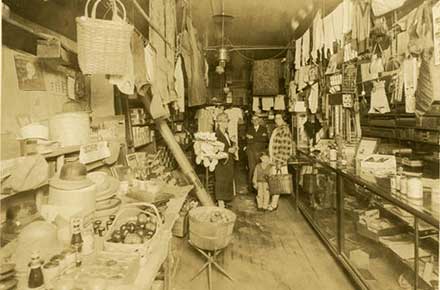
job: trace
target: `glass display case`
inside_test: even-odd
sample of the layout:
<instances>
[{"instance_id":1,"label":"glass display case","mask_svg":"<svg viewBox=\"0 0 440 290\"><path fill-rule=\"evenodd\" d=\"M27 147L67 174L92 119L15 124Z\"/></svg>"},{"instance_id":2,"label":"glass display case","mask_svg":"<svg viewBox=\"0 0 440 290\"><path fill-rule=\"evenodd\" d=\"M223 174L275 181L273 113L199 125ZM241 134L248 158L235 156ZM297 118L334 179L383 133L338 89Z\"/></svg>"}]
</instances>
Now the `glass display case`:
<instances>
[{"instance_id":1,"label":"glass display case","mask_svg":"<svg viewBox=\"0 0 440 290\"><path fill-rule=\"evenodd\" d=\"M298 155L302 162L289 167L298 181L296 191L296 203L298 208L329 249L361 289L415 289L438 290L439 218L438 205L431 197L429 191L425 192L423 200L414 201L398 191L391 192L390 179L366 180L358 175L354 169L339 165L337 162L328 162L305 151L299 151Z\"/></svg>"}]
</instances>

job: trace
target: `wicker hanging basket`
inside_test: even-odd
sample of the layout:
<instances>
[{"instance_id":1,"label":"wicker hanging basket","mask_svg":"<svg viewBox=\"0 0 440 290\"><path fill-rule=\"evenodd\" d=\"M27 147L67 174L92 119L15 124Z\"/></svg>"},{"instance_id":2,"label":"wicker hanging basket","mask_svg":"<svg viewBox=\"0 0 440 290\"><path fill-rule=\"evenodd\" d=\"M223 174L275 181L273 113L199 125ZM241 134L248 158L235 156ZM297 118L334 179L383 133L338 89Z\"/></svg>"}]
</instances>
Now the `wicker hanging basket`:
<instances>
[{"instance_id":1,"label":"wicker hanging basket","mask_svg":"<svg viewBox=\"0 0 440 290\"><path fill-rule=\"evenodd\" d=\"M96 19L96 11L98 4L103 0L97 0L93 5L90 18L88 10L91 0L87 0L85 7L85 12L84 16L76 18L77 30L78 59L80 68L84 74L100 74L123 75L127 73L127 66L128 56L130 52L130 42L133 30L133 26L126 23L126 11L124 5L118 0L114 0L112 10L113 15L112 20ZM122 22L119 18L118 20L116 3L120 6L123 14Z\"/></svg>"}]
</instances>

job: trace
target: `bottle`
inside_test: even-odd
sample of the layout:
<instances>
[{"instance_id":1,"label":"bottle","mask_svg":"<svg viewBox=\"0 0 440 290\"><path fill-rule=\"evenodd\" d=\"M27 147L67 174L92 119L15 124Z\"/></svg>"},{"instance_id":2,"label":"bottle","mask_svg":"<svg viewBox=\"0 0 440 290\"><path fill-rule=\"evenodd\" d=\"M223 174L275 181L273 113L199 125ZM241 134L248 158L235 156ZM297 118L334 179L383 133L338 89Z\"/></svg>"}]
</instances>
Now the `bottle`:
<instances>
[{"instance_id":1,"label":"bottle","mask_svg":"<svg viewBox=\"0 0 440 290\"><path fill-rule=\"evenodd\" d=\"M79 219L73 219L72 224L72 229L71 246L75 248L78 248L78 250L80 253L82 249L83 239L81 233L81 220Z\"/></svg>"},{"instance_id":2,"label":"bottle","mask_svg":"<svg viewBox=\"0 0 440 290\"><path fill-rule=\"evenodd\" d=\"M31 260L29 264L27 265L30 267L30 271L28 279L28 288L33 289L41 287L44 283L44 279L42 270L42 266L44 262L40 259L40 255L39 252L33 252L31 256Z\"/></svg>"}]
</instances>

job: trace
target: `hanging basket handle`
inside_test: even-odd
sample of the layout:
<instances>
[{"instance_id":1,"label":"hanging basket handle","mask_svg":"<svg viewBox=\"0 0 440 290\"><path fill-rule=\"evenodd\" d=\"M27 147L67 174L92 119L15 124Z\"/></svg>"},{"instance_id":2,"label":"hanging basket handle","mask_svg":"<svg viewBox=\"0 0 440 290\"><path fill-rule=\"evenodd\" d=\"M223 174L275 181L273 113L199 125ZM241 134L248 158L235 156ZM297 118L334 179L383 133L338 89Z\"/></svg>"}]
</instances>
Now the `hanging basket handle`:
<instances>
[{"instance_id":1,"label":"hanging basket handle","mask_svg":"<svg viewBox=\"0 0 440 290\"><path fill-rule=\"evenodd\" d=\"M117 16L117 3L122 8L123 16L123 21L126 22L126 11L125 7L121 1L119 0L111 0L113 8L112 9L113 13L112 18L113 21L116 20ZM91 18L89 15L88 8L92 0L87 0L85 7L84 15L88 18L96 19L96 12L98 4L103 0L97 0L94 4L92 8L91 14Z\"/></svg>"}]
</instances>

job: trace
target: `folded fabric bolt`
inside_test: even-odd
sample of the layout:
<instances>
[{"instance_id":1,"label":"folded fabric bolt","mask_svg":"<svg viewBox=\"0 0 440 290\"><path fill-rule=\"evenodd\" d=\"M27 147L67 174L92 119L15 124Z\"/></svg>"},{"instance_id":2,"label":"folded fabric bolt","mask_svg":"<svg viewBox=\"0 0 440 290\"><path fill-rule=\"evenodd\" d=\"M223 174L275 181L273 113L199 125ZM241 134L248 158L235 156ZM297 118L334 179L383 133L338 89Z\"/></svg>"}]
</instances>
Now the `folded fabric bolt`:
<instances>
[{"instance_id":1,"label":"folded fabric bolt","mask_svg":"<svg viewBox=\"0 0 440 290\"><path fill-rule=\"evenodd\" d=\"M270 111L274 105L274 98L272 97L265 97L261 98L262 100L262 110L266 111Z\"/></svg>"}]
</instances>

